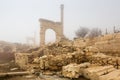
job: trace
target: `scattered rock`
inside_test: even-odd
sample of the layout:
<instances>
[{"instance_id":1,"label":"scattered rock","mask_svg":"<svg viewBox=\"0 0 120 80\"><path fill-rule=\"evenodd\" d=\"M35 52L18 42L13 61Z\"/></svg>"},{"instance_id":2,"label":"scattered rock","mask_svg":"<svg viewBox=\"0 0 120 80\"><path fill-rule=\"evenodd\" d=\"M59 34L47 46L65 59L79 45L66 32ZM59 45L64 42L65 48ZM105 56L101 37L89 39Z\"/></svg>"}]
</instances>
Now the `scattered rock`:
<instances>
[{"instance_id":1,"label":"scattered rock","mask_svg":"<svg viewBox=\"0 0 120 80\"><path fill-rule=\"evenodd\" d=\"M10 71L15 71L19 69L17 68L14 68L10 69Z\"/></svg>"}]
</instances>

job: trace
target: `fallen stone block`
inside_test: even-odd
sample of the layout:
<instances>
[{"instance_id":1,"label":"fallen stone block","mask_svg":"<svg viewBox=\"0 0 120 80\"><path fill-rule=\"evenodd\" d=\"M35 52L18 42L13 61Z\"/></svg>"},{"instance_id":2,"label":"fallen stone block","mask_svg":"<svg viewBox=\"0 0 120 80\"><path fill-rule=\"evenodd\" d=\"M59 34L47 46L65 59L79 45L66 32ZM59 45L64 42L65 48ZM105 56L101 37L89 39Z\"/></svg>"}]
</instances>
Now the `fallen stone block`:
<instances>
[{"instance_id":1,"label":"fallen stone block","mask_svg":"<svg viewBox=\"0 0 120 80\"><path fill-rule=\"evenodd\" d=\"M93 77L91 77L91 80L99 80L99 76L101 76L109 73L113 71L118 70L113 67L108 67L110 68L105 68L107 69L103 70L93 73Z\"/></svg>"},{"instance_id":2,"label":"fallen stone block","mask_svg":"<svg viewBox=\"0 0 120 80\"><path fill-rule=\"evenodd\" d=\"M120 70L117 70L113 71L105 75L101 76L100 76L98 80L120 80Z\"/></svg>"},{"instance_id":3,"label":"fallen stone block","mask_svg":"<svg viewBox=\"0 0 120 80\"><path fill-rule=\"evenodd\" d=\"M83 69L88 68L90 65L90 63L86 63L88 62L80 64L73 63L69 64L70 65L64 66L62 68L62 74L64 77L73 78L79 78L79 76L81 76L83 72Z\"/></svg>"},{"instance_id":4,"label":"fallen stone block","mask_svg":"<svg viewBox=\"0 0 120 80\"><path fill-rule=\"evenodd\" d=\"M18 68L11 68L10 71L14 71L19 69Z\"/></svg>"},{"instance_id":5,"label":"fallen stone block","mask_svg":"<svg viewBox=\"0 0 120 80\"><path fill-rule=\"evenodd\" d=\"M17 76L24 75L33 74L29 71L26 71L22 72L10 72L4 73L0 73L0 77L13 76Z\"/></svg>"},{"instance_id":6,"label":"fallen stone block","mask_svg":"<svg viewBox=\"0 0 120 80\"><path fill-rule=\"evenodd\" d=\"M93 75L95 75L99 76L98 75L106 74L116 69L114 67L110 65L111 66L97 66L88 68L83 71L83 76L88 79L96 80L96 76Z\"/></svg>"}]
</instances>

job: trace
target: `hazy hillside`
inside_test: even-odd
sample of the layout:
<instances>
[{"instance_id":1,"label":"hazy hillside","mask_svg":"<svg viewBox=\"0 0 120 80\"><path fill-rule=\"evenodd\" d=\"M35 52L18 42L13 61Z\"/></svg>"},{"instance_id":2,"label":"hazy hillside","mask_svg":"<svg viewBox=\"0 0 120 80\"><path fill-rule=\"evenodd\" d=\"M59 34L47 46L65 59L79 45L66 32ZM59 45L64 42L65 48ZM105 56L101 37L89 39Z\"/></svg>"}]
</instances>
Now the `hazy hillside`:
<instances>
[{"instance_id":1,"label":"hazy hillside","mask_svg":"<svg viewBox=\"0 0 120 80\"><path fill-rule=\"evenodd\" d=\"M13 43L2 41L0 41L0 63L3 62L9 61L13 59L14 59L14 53L17 52L23 52L29 49L30 47L28 45L17 43Z\"/></svg>"}]
</instances>

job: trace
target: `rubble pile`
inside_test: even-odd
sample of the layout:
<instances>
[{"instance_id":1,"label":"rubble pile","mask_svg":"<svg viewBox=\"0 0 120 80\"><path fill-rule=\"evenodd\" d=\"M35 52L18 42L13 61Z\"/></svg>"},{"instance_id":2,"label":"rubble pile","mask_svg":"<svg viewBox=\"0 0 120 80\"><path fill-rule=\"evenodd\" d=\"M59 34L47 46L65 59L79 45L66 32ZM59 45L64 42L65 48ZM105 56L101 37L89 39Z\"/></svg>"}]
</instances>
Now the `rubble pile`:
<instances>
[{"instance_id":1,"label":"rubble pile","mask_svg":"<svg viewBox=\"0 0 120 80\"><path fill-rule=\"evenodd\" d=\"M51 55L47 55L40 57L37 61L36 59L36 63L39 63L40 67L40 69L45 70L56 70L57 71L62 70L62 66L65 66L71 63L75 63L79 64L85 61L84 54L81 52L82 53L78 52L80 53L76 52L73 52L75 53L70 53L58 55L55 56ZM35 61L34 62L35 64Z\"/></svg>"},{"instance_id":2,"label":"rubble pile","mask_svg":"<svg viewBox=\"0 0 120 80\"><path fill-rule=\"evenodd\" d=\"M77 80L80 76L84 76L86 79L91 80L120 80L120 76L119 78L120 74L120 70L115 68L111 65L105 66L100 66L92 65L89 63L84 63L78 64L72 63L74 64L70 64L66 66L63 66L62 73L63 76L66 77L73 79L73 78L76 79L77 77Z\"/></svg>"},{"instance_id":3,"label":"rubble pile","mask_svg":"<svg viewBox=\"0 0 120 80\"><path fill-rule=\"evenodd\" d=\"M34 51L31 51L31 53L34 55L34 57L40 57L40 56L44 56L44 55L61 55L61 54L73 53L74 51L77 51L77 48L73 46L73 42L69 40L62 40L58 42L52 43L52 44L48 44L44 46L41 46L41 48L37 50ZM79 49L80 50L80 49ZM30 51L29 52L30 52Z\"/></svg>"},{"instance_id":4,"label":"rubble pile","mask_svg":"<svg viewBox=\"0 0 120 80\"><path fill-rule=\"evenodd\" d=\"M54 71L56 75L57 72L60 72L60 75L63 75L61 76L73 79L71 78L80 78L78 77L83 76L87 79L94 80L108 80L106 79L102 79L101 76L108 75L115 71L119 68L120 68L120 58L118 57L109 56L99 52L99 51L96 47L92 46L80 47L78 45L76 46L70 42L69 46L67 42L67 45L66 42L63 41L48 45L41 49L43 54L43 56L38 57L34 58L33 64L38 64L41 72L44 74L53 74Z\"/></svg>"},{"instance_id":5,"label":"rubble pile","mask_svg":"<svg viewBox=\"0 0 120 80\"><path fill-rule=\"evenodd\" d=\"M72 79L73 78L80 78L78 77L83 76L87 79L94 80L108 80L101 76L106 76L110 74L114 71L118 70L120 67L120 57L117 57L109 56L99 52L98 48L97 48L94 46L88 46L84 45L83 47L78 45L80 45L81 44L77 44L71 41L61 41L56 43L45 45L47 46L42 46L42 48L38 49L32 51L30 55L33 55L34 57L31 62L29 59L29 55L24 55L22 54L20 55L24 57L22 58L23 57L17 58L17 55L15 59L19 62L15 62L17 63L23 66L23 65L27 65L29 67L27 67L28 69L26 70L33 70L33 72L39 72L43 74L44 75L54 75L54 74L65 77ZM120 73L114 72L118 75ZM113 78L108 79L109 80ZM26 60L26 64L25 62ZM117 80L116 78L115 80ZM84 41L83 42L84 44ZM17 60L18 59L20 60Z\"/></svg>"},{"instance_id":6,"label":"rubble pile","mask_svg":"<svg viewBox=\"0 0 120 80\"><path fill-rule=\"evenodd\" d=\"M71 41L65 42L67 41L59 41L61 42L52 43L54 44L47 45L43 51L44 54L47 55L59 55L63 54L72 53L77 50L76 49L76 48L72 46L72 42Z\"/></svg>"}]
</instances>

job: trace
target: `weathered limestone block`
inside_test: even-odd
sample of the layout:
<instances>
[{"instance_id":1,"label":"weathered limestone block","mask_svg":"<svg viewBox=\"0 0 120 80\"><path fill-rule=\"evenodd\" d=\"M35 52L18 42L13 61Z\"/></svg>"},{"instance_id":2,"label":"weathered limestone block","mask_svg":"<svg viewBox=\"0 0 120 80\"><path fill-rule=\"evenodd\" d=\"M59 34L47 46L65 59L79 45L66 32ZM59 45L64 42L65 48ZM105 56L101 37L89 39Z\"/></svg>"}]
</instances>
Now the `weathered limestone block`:
<instances>
[{"instance_id":1,"label":"weathered limestone block","mask_svg":"<svg viewBox=\"0 0 120 80\"><path fill-rule=\"evenodd\" d=\"M83 72L83 76L88 79L96 80L96 76L94 75L100 76L98 75L106 74L116 69L112 67L114 66L94 66L96 67L91 67L84 70Z\"/></svg>"},{"instance_id":2,"label":"weathered limestone block","mask_svg":"<svg viewBox=\"0 0 120 80\"><path fill-rule=\"evenodd\" d=\"M97 53L99 54L92 55L87 57L87 58L91 64L95 64L104 66L105 65L113 65L114 67L118 67L120 63L120 58L118 57L109 56L101 53Z\"/></svg>"},{"instance_id":3,"label":"weathered limestone block","mask_svg":"<svg viewBox=\"0 0 120 80\"><path fill-rule=\"evenodd\" d=\"M90 65L90 63L84 63L80 64L72 63L66 66L63 66L62 69L62 74L64 77L73 78L79 78L79 76L81 76L83 72L83 69L88 68Z\"/></svg>"},{"instance_id":4,"label":"weathered limestone block","mask_svg":"<svg viewBox=\"0 0 120 80\"><path fill-rule=\"evenodd\" d=\"M13 76L17 76L24 75L33 74L29 71L26 71L22 72L10 72L4 73L0 73L0 77Z\"/></svg>"},{"instance_id":5,"label":"weathered limestone block","mask_svg":"<svg viewBox=\"0 0 120 80\"><path fill-rule=\"evenodd\" d=\"M39 58L40 60L39 59L40 63L40 69L47 69L49 65L48 66L48 61L51 57L52 59L52 55L46 56L46 55Z\"/></svg>"},{"instance_id":6,"label":"weathered limestone block","mask_svg":"<svg viewBox=\"0 0 120 80\"><path fill-rule=\"evenodd\" d=\"M120 70L117 70L113 71L105 75L101 76L100 76L98 80L120 80Z\"/></svg>"},{"instance_id":7,"label":"weathered limestone block","mask_svg":"<svg viewBox=\"0 0 120 80\"><path fill-rule=\"evenodd\" d=\"M101 53L99 53L94 55L93 55L89 57L88 58L89 62L93 64L104 65L106 65L108 61L107 58L108 60L108 56Z\"/></svg>"},{"instance_id":8,"label":"weathered limestone block","mask_svg":"<svg viewBox=\"0 0 120 80\"><path fill-rule=\"evenodd\" d=\"M74 78L78 78L79 76L79 71L80 73L79 68L80 67L76 64L69 64L71 65L63 66L62 75L65 77Z\"/></svg>"},{"instance_id":9,"label":"weathered limestone block","mask_svg":"<svg viewBox=\"0 0 120 80\"><path fill-rule=\"evenodd\" d=\"M32 54L28 53L15 53L15 63L19 66L21 67L19 68L25 68L27 64L31 62L32 58L31 60Z\"/></svg>"},{"instance_id":10,"label":"weathered limestone block","mask_svg":"<svg viewBox=\"0 0 120 80\"><path fill-rule=\"evenodd\" d=\"M98 48L97 48L93 46L89 46L85 48L85 52L89 52L98 53L99 52Z\"/></svg>"},{"instance_id":11,"label":"weathered limestone block","mask_svg":"<svg viewBox=\"0 0 120 80\"><path fill-rule=\"evenodd\" d=\"M111 67L105 70L102 70L94 73L93 77L91 77L91 80L99 80L99 77L103 75L107 74L115 70L118 70L112 67L114 66L111 66Z\"/></svg>"}]
</instances>

